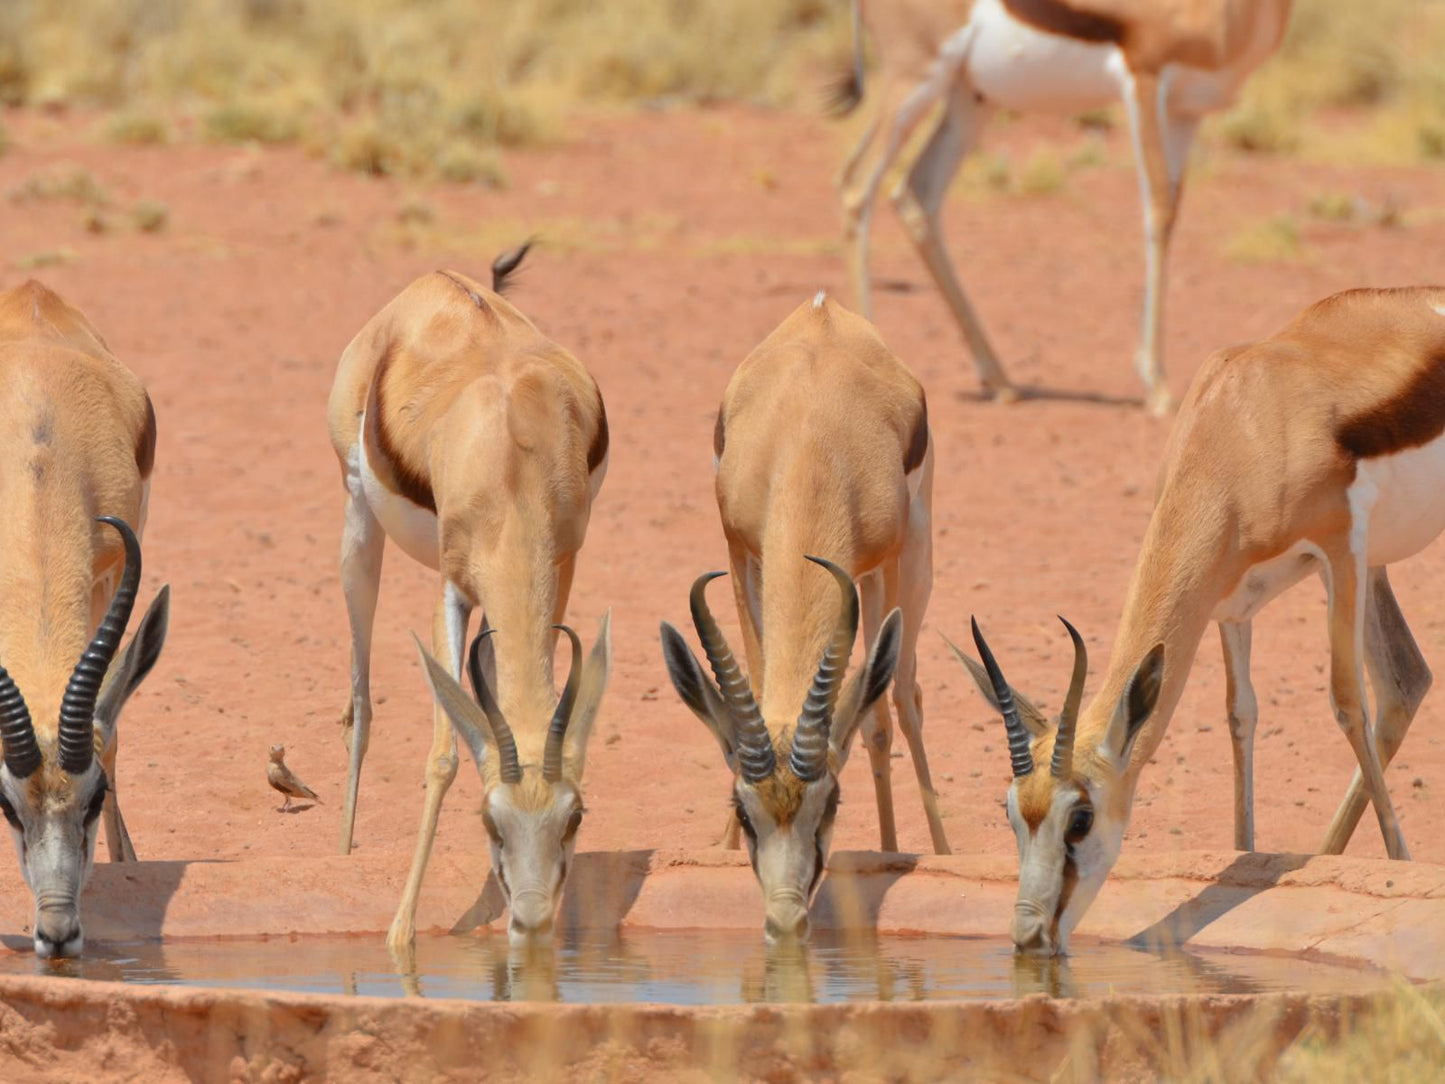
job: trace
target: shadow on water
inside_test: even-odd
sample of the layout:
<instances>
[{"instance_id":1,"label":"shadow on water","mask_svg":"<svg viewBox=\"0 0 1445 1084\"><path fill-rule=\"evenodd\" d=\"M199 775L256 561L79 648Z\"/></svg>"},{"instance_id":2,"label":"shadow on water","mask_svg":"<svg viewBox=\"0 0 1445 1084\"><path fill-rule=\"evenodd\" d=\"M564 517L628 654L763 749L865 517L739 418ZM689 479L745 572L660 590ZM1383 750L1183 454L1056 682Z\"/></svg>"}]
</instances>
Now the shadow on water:
<instances>
[{"instance_id":1,"label":"shadow on water","mask_svg":"<svg viewBox=\"0 0 1445 1084\"><path fill-rule=\"evenodd\" d=\"M652 849L621 852L576 854L565 886L558 917L561 929L614 929L621 925L635 903L649 870ZM505 912L505 902L494 872L489 872L486 883L476 900L449 929L450 934L462 934L490 924Z\"/></svg>"},{"instance_id":2,"label":"shadow on water","mask_svg":"<svg viewBox=\"0 0 1445 1084\"><path fill-rule=\"evenodd\" d=\"M1260 856L1254 852L1241 855L1195 896L1181 903L1157 922L1127 940L1128 946L1155 949L1168 949L1183 945L1215 921L1261 892L1276 885L1283 875L1301 869L1313 856L1305 855L1271 855L1269 866L1262 868Z\"/></svg>"}]
</instances>

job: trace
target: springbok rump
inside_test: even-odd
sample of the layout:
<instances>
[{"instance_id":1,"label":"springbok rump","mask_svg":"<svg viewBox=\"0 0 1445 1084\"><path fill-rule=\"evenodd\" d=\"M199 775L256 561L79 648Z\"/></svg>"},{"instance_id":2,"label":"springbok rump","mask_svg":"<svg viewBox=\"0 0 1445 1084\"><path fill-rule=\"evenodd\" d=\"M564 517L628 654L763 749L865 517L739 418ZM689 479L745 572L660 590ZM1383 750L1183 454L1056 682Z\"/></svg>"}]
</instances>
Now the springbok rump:
<instances>
[{"instance_id":1,"label":"springbok rump","mask_svg":"<svg viewBox=\"0 0 1445 1084\"><path fill-rule=\"evenodd\" d=\"M916 681L916 644L932 585L931 498L933 455L923 389L868 323L821 294L788 317L738 368L724 394L714 433L717 494L751 681L742 673L705 601L705 586L720 573L706 573L693 584L690 599L692 618L716 682L705 675L679 631L664 622L661 639L671 680L683 700L714 734L735 777L729 844L740 826L765 897L768 938L806 936L808 904L823 872L839 796L839 776L861 725L873 772L882 849L897 851L890 772L892 722L883 695L893 677L893 699L914 766L935 851L949 853L922 741L922 697ZM869 647L865 664L843 683L861 617Z\"/></svg>"},{"instance_id":2,"label":"springbok rump","mask_svg":"<svg viewBox=\"0 0 1445 1084\"><path fill-rule=\"evenodd\" d=\"M329 403L329 430L348 494L340 563L352 637L352 685L342 727L350 758L340 851L351 850L359 782L372 716L368 674L384 539L390 538L413 559L441 573L426 671L436 702L421 825L409 876L387 941L394 950L414 944L415 909L443 801L458 767L454 726L460 730L485 785L482 821L491 842L492 866L510 909L510 933L517 939L545 938L551 930L583 812L581 782L587 742L610 668L609 620L604 616L593 651L583 664L577 635L561 624L592 506L607 469L608 428L600 391L585 368L500 295L506 280L526 253L526 245L494 262L491 290L454 271L432 273L413 282L365 325L342 354ZM475 607L483 608L482 634L472 646L469 670L481 710L458 689L468 620ZM573 662L560 702L553 686L553 651L559 627L570 641Z\"/></svg>"},{"instance_id":3,"label":"springbok rump","mask_svg":"<svg viewBox=\"0 0 1445 1084\"><path fill-rule=\"evenodd\" d=\"M1128 593L1108 670L1093 701L1079 712L1087 663L1077 635L1075 672L1057 727L1008 685L980 633L974 636L984 665L959 655L1005 723L1015 776L1006 801L1022 862L1013 936L1021 951L1060 953L1117 859L1139 777L1162 740L1209 622L1218 622L1224 655L1228 722L1234 752L1234 844L1243 851L1254 847L1253 741L1259 712L1250 677L1251 620L1272 599L1313 573L1327 586L1331 705L1359 766L1322 845L1324 853L1342 853L1368 801L1373 804L1389 858L1409 858L1384 776L1432 680L1391 590L1386 566L1412 557L1445 530L1445 287L1347 291L1310 306L1270 339L1219 351L1205 363L1182 405L1165 456L1158 496ZM1363 681L1367 667L1378 701L1377 726L1371 727Z\"/></svg>"},{"instance_id":4,"label":"springbok rump","mask_svg":"<svg viewBox=\"0 0 1445 1084\"><path fill-rule=\"evenodd\" d=\"M0 295L0 537L0 734L4 754L0 774L0 810L11 828L21 868L35 900L34 947L38 956L74 956L84 947L79 896L92 868L98 825L103 817L110 860L135 861L135 853L118 806L116 770L119 712L158 660L167 632L169 588L161 588L124 651L119 647L138 594L141 575L140 535L144 526L156 439L155 415L143 385L114 355L84 316L39 282L30 281Z\"/></svg>"},{"instance_id":5,"label":"springbok rump","mask_svg":"<svg viewBox=\"0 0 1445 1084\"><path fill-rule=\"evenodd\" d=\"M942 108L926 143L891 198L903 224L964 335L982 384L1004 400L1017 395L946 253L940 229L941 210L953 175L977 143L990 109L1074 114L1121 100L1125 105L1142 188L1146 247L1142 335L1136 360L1151 413L1165 413L1171 402L1162 364L1167 257L1192 139L1204 115L1229 105L1245 79L1279 47L1289 15L1290 0L958 0L948 3L870 0L866 12L880 53L882 90L873 118L838 175L854 279L862 313L869 314L868 249L870 214L879 186L918 123L936 107ZM850 113L864 99L863 0L854 0L855 64L836 92L836 113ZM881 127L882 147L865 171L864 163Z\"/></svg>"}]
</instances>

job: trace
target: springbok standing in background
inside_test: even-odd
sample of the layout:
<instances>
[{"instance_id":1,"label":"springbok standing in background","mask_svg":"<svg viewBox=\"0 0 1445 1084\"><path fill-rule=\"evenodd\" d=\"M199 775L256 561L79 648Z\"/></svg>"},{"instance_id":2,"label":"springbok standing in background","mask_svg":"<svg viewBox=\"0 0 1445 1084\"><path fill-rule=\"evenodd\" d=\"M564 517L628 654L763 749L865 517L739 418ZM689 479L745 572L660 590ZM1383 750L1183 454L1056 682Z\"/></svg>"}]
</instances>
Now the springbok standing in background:
<instances>
[{"instance_id":1,"label":"springbok standing in background","mask_svg":"<svg viewBox=\"0 0 1445 1084\"><path fill-rule=\"evenodd\" d=\"M661 637L670 677L685 703L712 730L735 774L734 808L765 895L769 938L806 935L808 901L822 873L839 795L838 778L861 722L872 766L883 850L897 851L890 777L891 720L882 696L896 668L893 697L913 761L935 851L949 853L922 741L921 693L916 682L916 642L932 586L931 495L933 456L923 389L868 323L820 294L793 314L744 360L726 389L716 424L717 491L751 682L742 674L703 596L713 572L698 578L691 591L691 615L717 683L706 677L680 633L664 622ZM842 687L859 622L860 605L854 577L862 586L861 615L870 652L847 688Z\"/></svg>"},{"instance_id":2,"label":"springbok standing in background","mask_svg":"<svg viewBox=\"0 0 1445 1084\"><path fill-rule=\"evenodd\" d=\"M160 590L126 649L116 657L142 578L140 545L156 441L155 417L144 387L115 357L84 316L43 285L32 281L0 295L0 539L0 734L4 755L0 775L0 809L12 830L21 868L36 902L34 945L38 956L74 956L84 947L78 897L92 867L98 821L104 815L110 860L136 860L116 799L117 721L125 702L157 662L167 631L169 588Z\"/></svg>"},{"instance_id":3,"label":"springbok standing in background","mask_svg":"<svg viewBox=\"0 0 1445 1084\"><path fill-rule=\"evenodd\" d=\"M918 122L936 105L943 109L926 144L891 197L906 229L952 312L973 355L980 382L1003 400L1017 396L954 270L940 234L940 213L952 176L975 145L990 107L1073 114L1122 100L1126 108L1143 193L1146 257L1142 336L1136 363L1147 388L1149 410L1163 414L1171 402L1163 370L1163 328L1167 255L1192 139L1204 114L1229 106L1242 83L1280 45L1288 19L1291 0L979 0L942 7L890 2L868 8L882 54L884 90L876 116L839 173L847 235L852 245L854 278L862 311L868 315L868 221L878 188ZM836 94L837 113L847 114L863 100L862 0L854 0L855 64ZM855 182L878 128L884 127L883 147L859 185ZM963 19L943 32L941 14L957 10ZM932 35L933 50L919 47Z\"/></svg>"},{"instance_id":4,"label":"springbok standing in background","mask_svg":"<svg viewBox=\"0 0 1445 1084\"><path fill-rule=\"evenodd\" d=\"M574 648L569 693L557 704L551 659L591 509L607 468L608 428L600 391L581 363L546 337L498 292L527 251L525 246L495 261L491 291L460 274L443 271L418 278L364 326L341 357L329 404L329 434L342 467L348 496L342 546L342 577L352 634L352 692L342 720L350 761L341 839L342 853L351 849L358 785L372 717L369 682L371 640L385 537L443 576L432 629L432 652L447 668L428 676L437 694L423 814L411 870L387 942L400 951L413 944L416 906L444 795L458 770L451 718L460 726L487 788L481 817L491 842L492 865L511 910L510 931L517 938L549 933L583 811L580 784L586 745L610 666L609 620L604 616L593 651L581 672L576 635L565 629ZM475 606L496 634L475 646L472 677L486 707L484 725L449 699L461 668L468 620Z\"/></svg>"},{"instance_id":5,"label":"springbok standing in background","mask_svg":"<svg viewBox=\"0 0 1445 1084\"><path fill-rule=\"evenodd\" d=\"M1167 448L1156 506L1144 539L1103 686L1089 706L1078 713L1086 662L1077 636L1074 679L1057 729L1007 684L980 634L974 633L984 666L960 655L986 696L1004 715L1015 778L1006 800L1023 867L1012 937L1021 950L1060 953L1117 858L1140 774L1164 735L1208 623L1218 621L1223 646L1235 782L1235 844L1253 850L1253 740L1259 714L1249 672L1252 619L1270 600L1314 572L1327 587L1331 704L1360 766L1323 842L1324 853L1342 853L1369 799L1373 804L1390 858L1409 858L1383 776L1432 680L1391 591L1385 566L1416 554L1445 529L1445 288L1347 291L1313 305L1270 339L1218 352L1205 364L1184 402ZM1379 703L1377 735L1369 721L1362 666L1368 667Z\"/></svg>"}]
</instances>

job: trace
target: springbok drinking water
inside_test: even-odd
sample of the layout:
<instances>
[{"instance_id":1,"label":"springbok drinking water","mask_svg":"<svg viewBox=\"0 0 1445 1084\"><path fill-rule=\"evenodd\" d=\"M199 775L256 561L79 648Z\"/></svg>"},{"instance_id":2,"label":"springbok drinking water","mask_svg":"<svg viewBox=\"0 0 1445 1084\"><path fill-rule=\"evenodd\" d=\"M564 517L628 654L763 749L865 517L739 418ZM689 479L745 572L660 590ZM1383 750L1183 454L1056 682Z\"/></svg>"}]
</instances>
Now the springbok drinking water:
<instances>
[{"instance_id":1,"label":"springbok drinking water","mask_svg":"<svg viewBox=\"0 0 1445 1084\"><path fill-rule=\"evenodd\" d=\"M839 796L839 776L861 723L872 766L883 850L897 850L890 777L891 720L882 696L897 669L893 698L916 771L934 849L949 853L922 742L921 693L916 683L915 645L931 589L931 489L933 456L923 389L865 321L820 294L790 315L740 366L725 391L714 432L718 499L752 686L739 668L703 596L713 572L696 580L690 598L693 620L717 684L705 675L679 631L664 622L661 633L668 672L682 699L715 735L736 777L732 801L765 897L768 938L806 935L808 902L823 872ZM870 648L865 663L845 688L843 680L861 618Z\"/></svg>"},{"instance_id":2,"label":"springbok drinking water","mask_svg":"<svg viewBox=\"0 0 1445 1084\"><path fill-rule=\"evenodd\" d=\"M84 946L79 897L92 866L98 824L103 814L110 860L136 860L117 802L117 722L123 706L159 658L168 626L168 588L161 588L124 652L118 651L142 578L139 533L143 530L156 440L155 417L146 391L136 376L118 361L85 317L47 288L32 280L0 295L0 545L0 735L4 753L0 776L0 808L12 831L23 875L35 899L34 947L39 956L74 956Z\"/></svg>"},{"instance_id":3,"label":"springbok drinking water","mask_svg":"<svg viewBox=\"0 0 1445 1084\"><path fill-rule=\"evenodd\" d=\"M1325 853L1342 853L1369 799L1373 804L1390 858L1409 858L1383 776L1432 680L1391 591L1385 566L1413 556L1445 529L1445 287L1348 291L1318 302L1269 339L1217 352L1202 368L1181 408L1166 453L1157 500L1127 596L1109 668L1094 700L1079 712L1087 662L1078 636L1073 680L1056 728L1008 684L980 634L974 632L984 666L960 655L989 701L1003 712L1015 778L1006 799L1022 862L1012 937L1021 950L1060 954L1117 858L1140 774L1162 739L1209 621L1219 624L1227 683L1227 711L1234 756L1235 846L1253 850L1253 740L1259 713L1249 674L1252 618L1271 600L1312 573L1322 577L1328 593L1331 704L1359 767L1321 847ZM1379 704L1377 729L1369 722L1362 667L1368 667Z\"/></svg>"},{"instance_id":4,"label":"springbok drinking water","mask_svg":"<svg viewBox=\"0 0 1445 1084\"><path fill-rule=\"evenodd\" d=\"M1142 335L1137 361L1152 412L1163 413L1171 403L1162 365L1166 263L1191 142L1204 115L1228 106L1244 80L1279 47L1288 18L1291 0L986 0L949 4L890 1L867 8L881 50L883 94L875 117L840 173L847 236L852 242L853 272L862 311L868 313L868 221L877 190L917 124L936 106L943 107L930 136L892 197L905 227L965 337L982 384L1004 399L1016 394L944 248L939 215L953 175L976 144L990 108L1073 114L1122 100L1126 108L1143 193L1146 267ZM855 64L838 95L839 112L849 112L863 99L862 0L854 0ZM885 129L882 149L859 185L854 182L880 125Z\"/></svg>"},{"instance_id":5,"label":"springbok drinking water","mask_svg":"<svg viewBox=\"0 0 1445 1084\"><path fill-rule=\"evenodd\" d=\"M482 819L491 843L492 865L510 909L510 932L519 939L549 934L583 812L581 781L586 745L610 666L609 622L604 618L593 650L582 671L576 635L564 628L572 647L572 673L560 704L553 686L553 650L593 503L607 469L608 429L600 391L581 363L546 337L498 292L525 252L525 246L494 263L492 290L452 271L428 274L410 285L365 325L341 357L329 405L329 429L348 493L342 548L342 577L352 632L352 694L342 720L351 757L340 850L350 851L360 773L370 729L369 659L384 540L389 537L414 559L442 573L432 632L432 653L447 665L427 670L437 701L420 833L410 872L387 942L396 950L414 942L415 909L444 797L458 770L454 722L475 759L486 789ZM480 605L490 635L473 647L471 675L486 711L478 713L456 689L470 612Z\"/></svg>"}]
</instances>

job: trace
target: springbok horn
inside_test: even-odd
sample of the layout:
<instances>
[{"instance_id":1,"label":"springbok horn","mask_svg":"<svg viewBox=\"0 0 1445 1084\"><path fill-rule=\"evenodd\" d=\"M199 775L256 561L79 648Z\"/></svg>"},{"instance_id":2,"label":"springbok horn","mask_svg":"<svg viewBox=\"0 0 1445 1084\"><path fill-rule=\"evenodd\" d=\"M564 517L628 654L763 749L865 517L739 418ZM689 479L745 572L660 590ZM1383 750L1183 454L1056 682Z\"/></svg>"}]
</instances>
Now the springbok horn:
<instances>
[{"instance_id":1,"label":"springbok horn","mask_svg":"<svg viewBox=\"0 0 1445 1084\"><path fill-rule=\"evenodd\" d=\"M516 743L511 729L486 683L481 661L481 646L483 641L496 630L488 628L481 631L472 642L468 658L468 672L477 701L489 723L498 758L499 776L503 783L514 784L521 782L521 772Z\"/></svg>"},{"instance_id":2,"label":"springbok horn","mask_svg":"<svg viewBox=\"0 0 1445 1084\"><path fill-rule=\"evenodd\" d=\"M120 533L125 551L125 562L119 585L94 637L75 667L61 701L58 737L60 767L72 776L87 772L93 760L94 709L101 685L118 648L136 600L141 576L141 552L139 542L131 528L119 518L104 515L96 520L111 526Z\"/></svg>"},{"instance_id":3,"label":"springbok horn","mask_svg":"<svg viewBox=\"0 0 1445 1084\"><path fill-rule=\"evenodd\" d=\"M690 592L690 607L695 627L724 701L733 717L738 745L738 760L743 778L754 785L771 776L777 764L772 741L755 698L705 600L706 584L727 573L711 572L702 575L694 583Z\"/></svg>"},{"instance_id":4,"label":"springbok horn","mask_svg":"<svg viewBox=\"0 0 1445 1084\"><path fill-rule=\"evenodd\" d=\"M859 600L852 578L844 569L825 559L809 556L805 558L822 567L835 578L842 596L840 616L831 640L825 650L794 730L790 765L795 776L806 783L821 778L826 769L828 741L833 712L841 687L859 624Z\"/></svg>"},{"instance_id":5,"label":"springbok horn","mask_svg":"<svg viewBox=\"0 0 1445 1084\"><path fill-rule=\"evenodd\" d=\"M18 687L6 670L0 666L0 739L3 743L4 759L12 777L19 781L27 778L40 766L42 759L28 708Z\"/></svg>"},{"instance_id":6,"label":"springbok horn","mask_svg":"<svg viewBox=\"0 0 1445 1084\"><path fill-rule=\"evenodd\" d=\"M565 624L551 626L566 635L571 643L571 663L567 680L549 726L544 753L543 772L544 779L550 783L557 783L562 777L563 745L566 731L571 719L581 681L581 664L582 645L576 632Z\"/></svg>"},{"instance_id":7,"label":"springbok horn","mask_svg":"<svg viewBox=\"0 0 1445 1084\"><path fill-rule=\"evenodd\" d=\"M987 672L1004 720L1012 767L1015 778L1021 778L1032 773L1034 766L1031 750L1029 734L1021 719L1010 687L982 635L976 620L971 617L972 635Z\"/></svg>"},{"instance_id":8,"label":"springbok horn","mask_svg":"<svg viewBox=\"0 0 1445 1084\"><path fill-rule=\"evenodd\" d=\"M1069 688L1064 703L1057 730L1051 766L1051 774L1059 779L1067 779L1072 775L1073 753L1078 718L1088 666L1086 648L1078 632L1068 621L1060 616L1060 620L1068 631L1074 646L1074 665Z\"/></svg>"}]
</instances>

